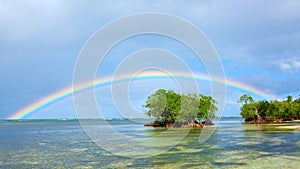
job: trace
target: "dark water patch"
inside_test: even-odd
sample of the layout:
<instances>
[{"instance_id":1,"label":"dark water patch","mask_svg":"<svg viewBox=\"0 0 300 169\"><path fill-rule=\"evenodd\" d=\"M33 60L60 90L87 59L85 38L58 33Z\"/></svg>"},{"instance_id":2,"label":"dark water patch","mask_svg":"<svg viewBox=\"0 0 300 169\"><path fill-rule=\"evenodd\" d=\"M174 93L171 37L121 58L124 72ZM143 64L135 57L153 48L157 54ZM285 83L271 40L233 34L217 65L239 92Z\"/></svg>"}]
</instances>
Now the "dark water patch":
<instances>
[{"instance_id":1,"label":"dark water patch","mask_svg":"<svg viewBox=\"0 0 300 169\"><path fill-rule=\"evenodd\" d=\"M242 162L213 162L214 165L219 166L228 166L228 167L232 165L235 166L241 166L248 165L246 163Z\"/></svg>"}]
</instances>

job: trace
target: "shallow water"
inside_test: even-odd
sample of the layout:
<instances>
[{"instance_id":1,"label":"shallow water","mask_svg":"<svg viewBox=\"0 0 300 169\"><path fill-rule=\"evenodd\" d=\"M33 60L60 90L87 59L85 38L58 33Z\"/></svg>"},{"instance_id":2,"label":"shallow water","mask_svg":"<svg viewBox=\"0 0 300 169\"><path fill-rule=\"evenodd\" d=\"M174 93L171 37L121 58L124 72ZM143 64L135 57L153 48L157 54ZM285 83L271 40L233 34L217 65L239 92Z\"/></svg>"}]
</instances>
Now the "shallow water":
<instances>
[{"instance_id":1,"label":"shallow water","mask_svg":"<svg viewBox=\"0 0 300 169\"><path fill-rule=\"evenodd\" d=\"M212 136L204 143L200 144L198 141L201 129L194 129L190 130L184 139L174 147L167 151L156 156L145 158L129 158L115 155L103 149L92 141L85 133L81 127L78 121L37 120L31 121L0 121L0 168L299 168L300 164L300 130L295 130L281 129L277 126L292 125L300 125L299 123L290 124L268 125L262 125L258 126L250 124L243 124L240 118L224 118ZM149 137L158 136L163 132L168 132L170 137L176 136L180 129L167 131L164 129L145 127L141 124L135 124L125 120L113 120L108 122L113 129L123 134L131 136L137 139L146 139ZM121 150L135 145L130 141L121 143L111 146L117 150ZM160 140L154 143L158 147L165 147L164 142ZM107 144L113 144L115 140L102 139L108 142ZM101 137L109 133L101 133ZM95 123L101 127L102 123ZM144 151L152 151L150 148ZM161 138L167 140L170 138ZM134 151L130 153L138 153Z\"/></svg>"}]
</instances>

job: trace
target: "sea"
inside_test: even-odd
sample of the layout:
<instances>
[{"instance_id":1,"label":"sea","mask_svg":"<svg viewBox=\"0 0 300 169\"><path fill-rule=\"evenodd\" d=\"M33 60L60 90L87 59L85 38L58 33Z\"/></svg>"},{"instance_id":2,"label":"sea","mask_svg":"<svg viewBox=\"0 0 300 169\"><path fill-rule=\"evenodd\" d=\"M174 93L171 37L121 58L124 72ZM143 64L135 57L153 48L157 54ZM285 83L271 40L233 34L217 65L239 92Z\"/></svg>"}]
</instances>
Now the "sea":
<instances>
[{"instance_id":1,"label":"sea","mask_svg":"<svg viewBox=\"0 0 300 169\"><path fill-rule=\"evenodd\" d=\"M300 129L291 128L284 126L300 126L300 123L290 123L267 125L256 125L244 123L242 118L222 118L218 124L214 126L208 126L204 129L172 129L145 127L142 122L126 119L92 120L71 120L67 119L51 120L4 120L0 121L0 168L15 168L19 169L24 168L117 168L219 168L300 168ZM204 136L209 136L199 141ZM203 132L211 132L207 135Z\"/></svg>"}]
</instances>

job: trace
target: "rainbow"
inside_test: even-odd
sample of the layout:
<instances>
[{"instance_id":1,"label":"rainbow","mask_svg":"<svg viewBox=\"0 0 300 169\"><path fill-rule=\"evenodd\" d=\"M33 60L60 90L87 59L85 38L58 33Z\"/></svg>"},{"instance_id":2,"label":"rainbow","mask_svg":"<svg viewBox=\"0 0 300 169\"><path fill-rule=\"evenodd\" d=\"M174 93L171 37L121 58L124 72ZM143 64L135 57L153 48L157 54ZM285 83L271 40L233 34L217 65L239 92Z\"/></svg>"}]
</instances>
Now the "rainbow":
<instances>
[{"instance_id":1,"label":"rainbow","mask_svg":"<svg viewBox=\"0 0 300 169\"><path fill-rule=\"evenodd\" d=\"M61 100L71 97L73 94L81 92L94 87L96 88L105 86L110 85L114 82L120 82L134 79L133 77L125 74L126 75L119 76L113 79L112 77L107 77L101 78L86 82L76 85L65 88L43 98L27 106L11 115L6 119L22 119L27 117L33 113ZM210 78L206 75L198 73L194 73L192 77L190 74L179 72L172 72L172 76L173 75L180 78L193 78L198 81L215 82L215 83L224 84L228 87L232 87L241 90L246 91L261 97L266 98L273 99L278 98L262 90L240 82L229 79L225 79L225 81L219 78L214 77ZM142 73L135 76L134 80L144 79L159 78L168 78L171 76L163 72L157 71L147 71Z\"/></svg>"}]
</instances>

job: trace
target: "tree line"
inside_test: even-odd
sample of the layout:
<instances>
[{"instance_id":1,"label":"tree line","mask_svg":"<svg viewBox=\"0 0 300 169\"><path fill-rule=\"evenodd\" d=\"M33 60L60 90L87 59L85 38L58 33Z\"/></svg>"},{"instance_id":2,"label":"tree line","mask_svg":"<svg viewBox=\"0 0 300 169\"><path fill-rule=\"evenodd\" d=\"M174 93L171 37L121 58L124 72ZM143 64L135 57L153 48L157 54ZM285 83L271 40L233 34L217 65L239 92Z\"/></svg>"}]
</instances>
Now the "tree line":
<instances>
[{"instance_id":1,"label":"tree line","mask_svg":"<svg viewBox=\"0 0 300 169\"><path fill-rule=\"evenodd\" d=\"M144 106L146 109L145 114L150 117L154 117L156 122L164 124L169 123L173 123L177 121L184 123L193 123L197 119L210 119L215 117L215 112L217 111L216 102L211 96L207 96L200 94L199 95L195 94L182 94L176 93L172 90L159 89L148 97Z\"/></svg>"},{"instance_id":2,"label":"tree line","mask_svg":"<svg viewBox=\"0 0 300 169\"><path fill-rule=\"evenodd\" d=\"M260 123L279 122L293 120L300 119L300 97L295 99L291 96L290 95L286 97L286 100L269 100L271 101L264 100L254 101L254 100L251 96L244 94L238 100L239 103L243 103L242 107L240 108L241 112L240 113L243 118L245 118L245 121L251 121L255 123Z\"/></svg>"}]
</instances>

